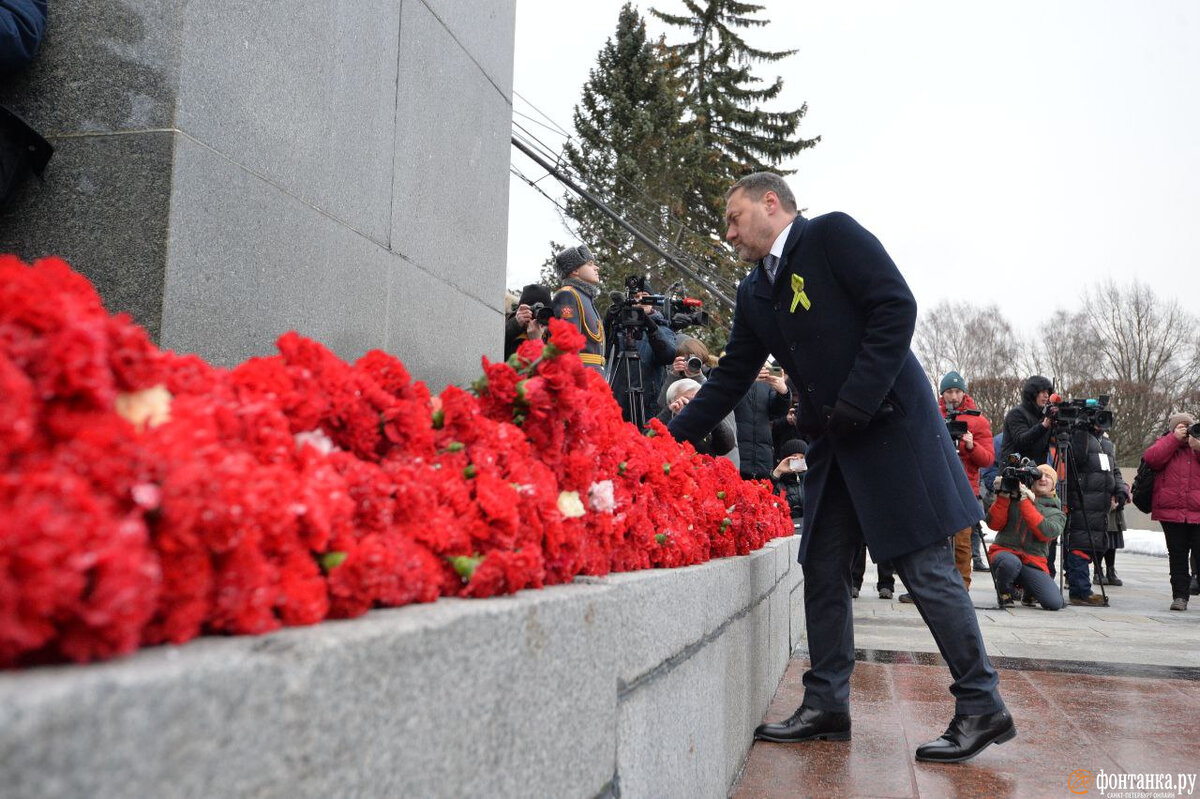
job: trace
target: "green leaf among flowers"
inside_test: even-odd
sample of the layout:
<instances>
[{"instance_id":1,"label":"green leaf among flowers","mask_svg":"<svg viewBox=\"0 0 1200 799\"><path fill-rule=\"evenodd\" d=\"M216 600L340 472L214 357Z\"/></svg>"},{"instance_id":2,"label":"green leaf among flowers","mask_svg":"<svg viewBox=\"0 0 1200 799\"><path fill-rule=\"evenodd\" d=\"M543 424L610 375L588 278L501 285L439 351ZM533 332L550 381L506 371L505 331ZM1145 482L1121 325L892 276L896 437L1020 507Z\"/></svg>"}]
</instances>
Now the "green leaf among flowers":
<instances>
[{"instance_id":1,"label":"green leaf among flowers","mask_svg":"<svg viewBox=\"0 0 1200 799\"><path fill-rule=\"evenodd\" d=\"M447 559L449 563L454 570L465 582L470 580L485 556L479 555L473 556L448 556Z\"/></svg>"},{"instance_id":2,"label":"green leaf among flowers","mask_svg":"<svg viewBox=\"0 0 1200 799\"><path fill-rule=\"evenodd\" d=\"M347 559L348 553L341 551L333 551L322 554L318 556L318 561L323 571L327 573L339 566Z\"/></svg>"},{"instance_id":3,"label":"green leaf among flowers","mask_svg":"<svg viewBox=\"0 0 1200 799\"><path fill-rule=\"evenodd\" d=\"M668 535L661 533L655 535L655 539L658 544L662 545L666 543L668 539Z\"/></svg>"}]
</instances>

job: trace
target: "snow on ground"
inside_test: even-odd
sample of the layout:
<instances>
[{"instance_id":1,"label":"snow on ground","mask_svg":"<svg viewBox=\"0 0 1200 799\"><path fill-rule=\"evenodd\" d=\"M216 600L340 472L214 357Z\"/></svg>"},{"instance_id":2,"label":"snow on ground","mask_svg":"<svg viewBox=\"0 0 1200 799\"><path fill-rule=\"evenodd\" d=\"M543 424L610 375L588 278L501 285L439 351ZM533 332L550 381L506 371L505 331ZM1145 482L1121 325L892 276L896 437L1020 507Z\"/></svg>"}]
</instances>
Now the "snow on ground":
<instances>
[{"instance_id":1,"label":"snow on ground","mask_svg":"<svg viewBox=\"0 0 1200 799\"><path fill-rule=\"evenodd\" d=\"M1156 531L1127 529L1124 533L1125 548L1121 551L1128 553L1141 554L1159 557L1167 557L1164 533ZM986 540L990 543L994 538L994 532L984 526Z\"/></svg>"}]
</instances>

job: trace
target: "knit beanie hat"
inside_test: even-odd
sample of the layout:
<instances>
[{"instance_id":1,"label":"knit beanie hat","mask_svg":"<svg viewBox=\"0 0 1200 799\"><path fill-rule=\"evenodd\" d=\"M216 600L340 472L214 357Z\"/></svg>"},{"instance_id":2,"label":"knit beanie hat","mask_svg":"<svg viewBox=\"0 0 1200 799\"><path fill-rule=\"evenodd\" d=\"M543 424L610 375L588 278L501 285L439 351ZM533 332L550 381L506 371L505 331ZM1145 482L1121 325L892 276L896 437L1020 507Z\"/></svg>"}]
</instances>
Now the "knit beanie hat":
<instances>
[{"instance_id":1,"label":"knit beanie hat","mask_svg":"<svg viewBox=\"0 0 1200 799\"><path fill-rule=\"evenodd\" d=\"M585 244L565 249L556 255L555 267L560 276L564 279L568 278L575 270L589 262L595 259Z\"/></svg>"},{"instance_id":2,"label":"knit beanie hat","mask_svg":"<svg viewBox=\"0 0 1200 799\"><path fill-rule=\"evenodd\" d=\"M801 454L807 454L808 445L801 439L790 439L783 444L781 448L781 454L785 457Z\"/></svg>"},{"instance_id":3,"label":"knit beanie hat","mask_svg":"<svg viewBox=\"0 0 1200 799\"><path fill-rule=\"evenodd\" d=\"M519 304L526 305L531 307L537 303L541 303L546 306L550 306L553 302L551 294L548 288L539 284L528 284L523 289L520 296Z\"/></svg>"},{"instance_id":4,"label":"knit beanie hat","mask_svg":"<svg viewBox=\"0 0 1200 799\"><path fill-rule=\"evenodd\" d=\"M696 381L688 378L682 378L670 384L666 392L666 397L668 404L673 403L683 392L700 389L700 384Z\"/></svg>"},{"instance_id":5,"label":"knit beanie hat","mask_svg":"<svg viewBox=\"0 0 1200 799\"><path fill-rule=\"evenodd\" d=\"M1182 423L1190 426L1194 424L1194 417L1190 414L1186 412L1178 412L1170 415L1167 426L1169 431L1173 431L1177 425Z\"/></svg>"},{"instance_id":6,"label":"knit beanie hat","mask_svg":"<svg viewBox=\"0 0 1200 799\"><path fill-rule=\"evenodd\" d=\"M954 388L961 390L965 393L967 389L965 381L961 375L956 371L953 370L946 373L941 380L939 390L939 394L943 393L948 390Z\"/></svg>"}]
</instances>

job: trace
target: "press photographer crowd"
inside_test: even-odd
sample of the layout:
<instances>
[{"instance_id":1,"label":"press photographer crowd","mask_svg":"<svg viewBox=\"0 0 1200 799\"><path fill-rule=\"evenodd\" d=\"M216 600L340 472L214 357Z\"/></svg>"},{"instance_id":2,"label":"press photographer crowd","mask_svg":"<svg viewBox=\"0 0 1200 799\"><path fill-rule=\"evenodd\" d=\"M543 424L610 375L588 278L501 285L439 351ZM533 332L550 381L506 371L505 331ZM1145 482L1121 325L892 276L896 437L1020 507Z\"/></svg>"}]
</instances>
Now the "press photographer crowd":
<instances>
[{"instance_id":1,"label":"press photographer crowd","mask_svg":"<svg viewBox=\"0 0 1200 799\"><path fill-rule=\"evenodd\" d=\"M1112 588L1123 586L1115 567L1116 552L1124 547L1125 509L1130 503L1162 525L1168 554L1172 611L1186 611L1190 596L1200 594L1200 424L1186 411L1170 414L1162 434L1146 449L1132 485L1123 478L1108 432L1116 422L1107 397L1066 398L1055 392L1051 379L1035 374L1023 382L1020 400L995 427L976 405L961 374L949 370L938 384L939 406L951 441L986 520L952 536L956 565L968 590L974 573L990 573L999 606L1058 610L1065 606L1108 606ZM644 277L632 276L625 281L626 292L610 292L605 314L597 311L601 270L586 245L561 250L554 261L560 284L555 291L533 283L511 298L505 325L505 359L526 339L545 338L551 317L572 322L585 337L584 364L604 374L626 420L643 429L652 417L668 423L692 400L720 359L687 330L711 323L700 301L680 295L681 282L656 295ZM745 480L769 480L789 505L796 533L802 533L807 452L813 433L798 418L799 394L781 367L768 360L742 401L696 446L701 452L731 460ZM879 599L892 599L896 587L893 563L877 562ZM864 544L854 566L852 597L859 598L868 554ZM911 595L902 593L898 601L912 604Z\"/></svg>"}]
</instances>

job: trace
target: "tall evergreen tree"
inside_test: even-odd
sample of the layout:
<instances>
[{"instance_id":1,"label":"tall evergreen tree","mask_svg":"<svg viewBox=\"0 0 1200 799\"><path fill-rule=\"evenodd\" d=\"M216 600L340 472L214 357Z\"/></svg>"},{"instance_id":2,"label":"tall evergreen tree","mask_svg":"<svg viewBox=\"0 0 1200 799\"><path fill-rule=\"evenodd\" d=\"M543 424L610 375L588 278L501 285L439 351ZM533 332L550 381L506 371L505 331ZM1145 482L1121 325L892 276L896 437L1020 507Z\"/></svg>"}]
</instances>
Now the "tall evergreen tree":
<instances>
[{"instance_id":1,"label":"tall evergreen tree","mask_svg":"<svg viewBox=\"0 0 1200 799\"><path fill-rule=\"evenodd\" d=\"M671 219L682 215L684 185L677 168L688 159L687 150L693 146L684 133L680 86L660 47L647 39L645 21L628 2L620 11L615 35L607 40L588 78L573 116L576 138L565 146L565 159L574 173L614 211L633 222L652 239L664 242L676 236ZM626 276L651 273L653 289L662 290L674 280L656 254L592 204L568 192L565 205L568 214L579 226L579 235L599 258L604 291L622 290Z\"/></svg>"},{"instance_id":2,"label":"tall evergreen tree","mask_svg":"<svg viewBox=\"0 0 1200 799\"><path fill-rule=\"evenodd\" d=\"M768 111L761 106L778 98L784 84L780 76L768 85L750 71L753 64L778 62L796 51L771 51L754 48L747 43L739 31L766 26L770 21L756 16L765 6L733 0L682 0L687 14L670 14L654 8L650 12L658 19L685 32L688 39L667 49L679 61L690 125L696 147L707 156L693 163L689 171L688 202L692 226L715 231L720 229L724 193L734 179L754 171L778 170L779 163L815 145L821 138L803 139L796 134L807 111L807 104L790 111Z\"/></svg>"}]
</instances>

